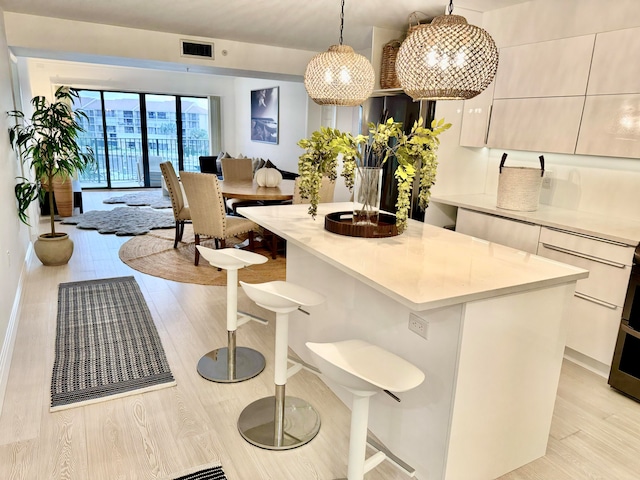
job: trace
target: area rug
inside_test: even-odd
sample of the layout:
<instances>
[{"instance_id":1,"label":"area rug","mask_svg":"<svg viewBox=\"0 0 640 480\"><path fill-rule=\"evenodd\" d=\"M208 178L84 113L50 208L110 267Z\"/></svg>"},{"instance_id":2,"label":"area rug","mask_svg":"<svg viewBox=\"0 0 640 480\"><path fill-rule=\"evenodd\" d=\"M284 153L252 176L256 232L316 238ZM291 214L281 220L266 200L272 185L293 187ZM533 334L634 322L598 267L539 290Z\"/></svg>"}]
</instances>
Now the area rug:
<instances>
[{"instance_id":1,"label":"area rug","mask_svg":"<svg viewBox=\"0 0 640 480\"><path fill-rule=\"evenodd\" d=\"M133 269L153 276L184 283L193 283L205 285L226 285L226 274L224 270L220 271L201 258L198 268L194 265L195 247L192 225L186 224L183 236L183 241L179 243L178 248L173 248L175 230L155 230L144 236L132 238L123 244L119 251L119 256L122 261ZM255 252L264 255L269 259L266 263L240 269L238 273L239 279L251 283L255 283L286 279L286 259L280 254L274 261L266 249L258 248ZM238 238L228 239L226 243L229 248L243 241L246 237L242 236ZM204 240L201 244L211 248L215 248L213 240Z\"/></svg>"},{"instance_id":2,"label":"area rug","mask_svg":"<svg viewBox=\"0 0 640 480\"><path fill-rule=\"evenodd\" d=\"M118 236L128 236L143 235L154 229L166 229L175 228L175 219L172 211L159 211L148 208L139 208L117 207L112 210L96 211L91 211L72 217L67 217L62 219L61 223L75 225L79 228L84 229L94 229L103 234L114 234Z\"/></svg>"},{"instance_id":3,"label":"area rug","mask_svg":"<svg viewBox=\"0 0 640 480\"><path fill-rule=\"evenodd\" d=\"M215 466L206 468L198 467L198 469L192 472L187 472L176 478L173 480L228 480L221 466Z\"/></svg>"},{"instance_id":4,"label":"area rug","mask_svg":"<svg viewBox=\"0 0 640 480\"><path fill-rule=\"evenodd\" d=\"M150 312L138 285L133 276L75 282L59 284L55 356L51 386L51 411L55 411L176 385Z\"/></svg>"},{"instance_id":5,"label":"area rug","mask_svg":"<svg viewBox=\"0 0 640 480\"><path fill-rule=\"evenodd\" d=\"M120 204L124 203L128 206L151 206L151 208L157 209L172 208L170 197L162 195L161 190L155 190L153 191L149 191L139 192L116 196L105 199L102 203L109 204Z\"/></svg>"}]
</instances>

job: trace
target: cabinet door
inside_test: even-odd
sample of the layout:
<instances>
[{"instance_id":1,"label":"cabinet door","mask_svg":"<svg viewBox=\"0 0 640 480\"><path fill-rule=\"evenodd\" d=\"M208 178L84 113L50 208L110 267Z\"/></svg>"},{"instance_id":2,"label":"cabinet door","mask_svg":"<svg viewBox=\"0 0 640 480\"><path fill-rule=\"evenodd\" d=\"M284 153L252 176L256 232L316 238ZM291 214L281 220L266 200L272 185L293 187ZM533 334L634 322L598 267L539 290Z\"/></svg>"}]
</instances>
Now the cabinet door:
<instances>
[{"instance_id":1,"label":"cabinet door","mask_svg":"<svg viewBox=\"0 0 640 480\"><path fill-rule=\"evenodd\" d=\"M483 147L486 145L489 122L492 104L494 83L492 82L487 89L477 96L471 99L464 101L463 105L462 124L460 136L460 145L466 147Z\"/></svg>"},{"instance_id":2,"label":"cabinet door","mask_svg":"<svg viewBox=\"0 0 640 480\"><path fill-rule=\"evenodd\" d=\"M523 45L501 48L494 98L511 98L585 95L595 35L582 36Z\"/></svg>"},{"instance_id":3,"label":"cabinet door","mask_svg":"<svg viewBox=\"0 0 640 480\"><path fill-rule=\"evenodd\" d=\"M640 28L631 28L629 29L600 33L596 37L587 95L640 93L640 64L637 60L640 56Z\"/></svg>"},{"instance_id":4,"label":"cabinet door","mask_svg":"<svg viewBox=\"0 0 640 480\"><path fill-rule=\"evenodd\" d=\"M525 150L537 152L574 153L585 97L563 97L495 100L493 106L488 141L488 146L494 148Z\"/></svg>"},{"instance_id":5,"label":"cabinet door","mask_svg":"<svg viewBox=\"0 0 640 480\"><path fill-rule=\"evenodd\" d=\"M631 95L609 95L587 96L576 150L577 154L619 157L640 158L640 93Z\"/></svg>"},{"instance_id":6,"label":"cabinet door","mask_svg":"<svg viewBox=\"0 0 640 480\"><path fill-rule=\"evenodd\" d=\"M567 346L610 367L614 351L621 318L622 309L618 307L613 308L595 303L586 297L574 296L568 321Z\"/></svg>"},{"instance_id":7,"label":"cabinet door","mask_svg":"<svg viewBox=\"0 0 640 480\"><path fill-rule=\"evenodd\" d=\"M456 232L461 233L521 250L530 253L536 253L540 231L540 226L519 221L472 211L460 208L458 211L456 226Z\"/></svg>"}]
</instances>

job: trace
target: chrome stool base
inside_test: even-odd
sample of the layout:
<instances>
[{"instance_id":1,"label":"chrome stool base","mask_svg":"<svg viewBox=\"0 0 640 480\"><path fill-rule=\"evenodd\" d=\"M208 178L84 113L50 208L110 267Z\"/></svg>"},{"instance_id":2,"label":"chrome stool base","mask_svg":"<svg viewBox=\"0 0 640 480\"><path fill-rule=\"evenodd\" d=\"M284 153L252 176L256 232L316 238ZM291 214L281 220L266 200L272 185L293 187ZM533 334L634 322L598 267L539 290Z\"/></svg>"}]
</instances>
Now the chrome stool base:
<instances>
[{"instance_id":1,"label":"chrome stool base","mask_svg":"<svg viewBox=\"0 0 640 480\"><path fill-rule=\"evenodd\" d=\"M277 427L274 414L276 407L276 396L270 396L257 400L246 407L242 412L238 420L238 429L243 438L250 443L258 447L270 450L288 450L304 445L313 439L317 434L320 428L320 417L317 411L306 401L295 397L284 397L284 413L283 432L280 439L277 433Z\"/></svg>"},{"instance_id":2,"label":"chrome stool base","mask_svg":"<svg viewBox=\"0 0 640 480\"><path fill-rule=\"evenodd\" d=\"M204 378L208 380L220 383L235 383L247 380L256 376L264 370L266 362L264 356L259 352L253 349L245 347L235 347L235 367L229 368L228 353L228 347L223 347L212 351L201 357L197 365L197 372Z\"/></svg>"}]
</instances>

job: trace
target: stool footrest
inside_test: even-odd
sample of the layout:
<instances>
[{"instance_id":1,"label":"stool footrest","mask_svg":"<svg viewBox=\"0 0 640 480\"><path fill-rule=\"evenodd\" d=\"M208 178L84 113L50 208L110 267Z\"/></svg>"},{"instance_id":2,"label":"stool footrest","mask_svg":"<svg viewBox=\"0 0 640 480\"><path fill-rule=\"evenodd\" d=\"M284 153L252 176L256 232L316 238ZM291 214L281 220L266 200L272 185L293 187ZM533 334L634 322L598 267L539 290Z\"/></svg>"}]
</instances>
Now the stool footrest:
<instances>
[{"instance_id":1,"label":"stool footrest","mask_svg":"<svg viewBox=\"0 0 640 480\"><path fill-rule=\"evenodd\" d=\"M384 459L388 460L395 466L401 470L409 476L409 477L414 478L416 473L415 469L399 458L394 454L384 445L375 439L371 435L367 435L367 443L372 447L377 450L384 455ZM379 462L371 467L372 468L381 462ZM365 472L369 470L366 468Z\"/></svg>"},{"instance_id":2,"label":"stool footrest","mask_svg":"<svg viewBox=\"0 0 640 480\"><path fill-rule=\"evenodd\" d=\"M268 320L250 314L245 312L239 311L238 310L238 314L237 327L238 327L248 322L249 321L254 321L261 324L266 325L268 325Z\"/></svg>"}]
</instances>

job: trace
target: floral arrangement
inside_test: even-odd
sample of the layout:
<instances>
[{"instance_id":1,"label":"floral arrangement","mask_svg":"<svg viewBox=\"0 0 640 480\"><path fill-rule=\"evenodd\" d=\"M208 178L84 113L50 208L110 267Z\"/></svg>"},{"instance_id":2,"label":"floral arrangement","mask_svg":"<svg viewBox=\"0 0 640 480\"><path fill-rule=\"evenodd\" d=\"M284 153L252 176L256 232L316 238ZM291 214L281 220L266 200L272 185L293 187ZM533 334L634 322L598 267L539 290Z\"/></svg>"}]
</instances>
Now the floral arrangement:
<instances>
[{"instance_id":1,"label":"floral arrangement","mask_svg":"<svg viewBox=\"0 0 640 480\"><path fill-rule=\"evenodd\" d=\"M430 197L430 188L435 182L437 167L437 149L439 145L439 135L452 126L443 119L433 121L430 128L422 127L422 118L415 122L409 134L403 133L402 124L390 118L384 123L377 124L369 123L369 136L343 133L336 129L324 127L314 132L310 138L300 140L297 144L306 151L299 157L300 191L301 197L310 200L309 212L315 219L322 177L326 175L335 182L337 176L337 160L340 153L343 157L343 166L341 175L349 189L353 188L357 168L380 167L391 157L395 156L399 162L394 174L398 184L398 196L396 204L396 226L400 234L406 229L411 193L415 176L419 173L419 205L422 210L427 208Z\"/></svg>"}]
</instances>

